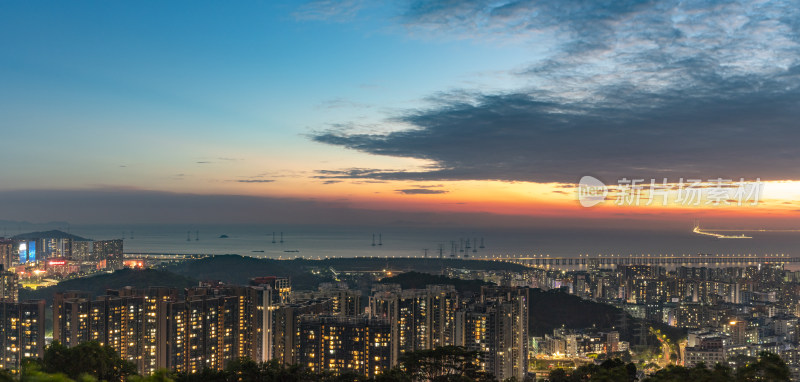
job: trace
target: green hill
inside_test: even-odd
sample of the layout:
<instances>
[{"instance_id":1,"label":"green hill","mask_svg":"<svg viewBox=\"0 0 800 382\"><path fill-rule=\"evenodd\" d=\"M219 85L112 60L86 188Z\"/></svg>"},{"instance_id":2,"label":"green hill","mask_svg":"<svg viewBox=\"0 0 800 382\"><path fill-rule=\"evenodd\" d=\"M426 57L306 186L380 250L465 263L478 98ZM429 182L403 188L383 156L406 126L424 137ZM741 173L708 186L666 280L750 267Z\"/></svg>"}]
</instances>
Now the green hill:
<instances>
[{"instance_id":1,"label":"green hill","mask_svg":"<svg viewBox=\"0 0 800 382\"><path fill-rule=\"evenodd\" d=\"M599 329L613 328L620 310L613 306L582 299L580 297L556 290L544 291L540 289L530 289L530 325L531 335L540 336L547 334L552 335L552 330L563 326L569 329L589 328L594 325Z\"/></svg>"},{"instance_id":2,"label":"green hill","mask_svg":"<svg viewBox=\"0 0 800 382\"><path fill-rule=\"evenodd\" d=\"M20 300L31 299L46 299L50 304L54 293L74 290L87 291L96 296L105 294L107 289L114 289L129 286L140 288L151 286L160 286L180 288L184 288L197 285L197 280L192 278L163 270L147 269L141 270L123 269L110 274L104 274L85 278L66 280L54 286L34 290L20 289Z\"/></svg>"},{"instance_id":3,"label":"green hill","mask_svg":"<svg viewBox=\"0 0 800 382\"><path fill-rule=\"evenodd\" d=\"M301 260L284 260L262 259L237 255L219 255L188 262L179 263L168 267L168 271L201 280L219 280L227 283L240 284L247 284L250 278L266 276L291 277L292 287L298 290L307 290L316 289L318 284L332 279L315 275L310 272L310 266Z\"/></svg>"},{"instance_id":4,"label":"green hill","mask_svg":"<svg viewBox=\"0 0 800 382\"><path fill-rule=\"evenodd\" d=\"M319 283L333 280L328 272L315 274L310 271L317 269L328 270L333 269L338 272L349 271L370 271L386 269L398 270L404 272L413 271L428 272L434 269L438 271L444 267L467 269L493 270L498 269L519 270L524 268L520 265L500 262L453 259L380 258L343 258L319 260L296 259L286 260L262 259L237 255L217 255L198 260L171 265L166 270L200 280L218 280L229 283L246 284L250 278L264 276L282 276L291 278L293 288L299 290L316 289Z\"/></svg>"},{"instance_id":5,"label":"green hill","mask_svg":"<svg viewBox=\"0 0 800 382\"><path fill-rule=\"evenodd\" d=\"M535 336L552 335L553 330L562 326L568 329L578 329L595 327L601 330L607 330L615 327L622 310L614 306L582 299L580 297L557 290L543 291L539 289L531 289L530 296L530 320L529 327L531 335ZM669 326L659 322L647 322L646 326L658 329L675 343L686 336L686 330ZM619 330L621 339L628 341L633 341L636 329L641 321L628 315L628 331ZM649 343L655 343L655 337L650 336Z\"/></svg>"},{"instance_id":6,"label":"green hill","mask_svg":"<svg viewBox=\"0 0 800 382\"><path fill-rule=\"evenodd\" d=\"M399 284L404 289L424 289L427 285L442 284L453 285L460 292L465 292L480 293L480 288L485 285L494 285L480 280L465 280L450 278L443 276L411 271L394 276L381 279L379 283L388 284Z\"/></svg>"},{"instance_id":7,"label":"green hill","mask_svg":"<svg viewBox=\"0 0 800 382\"><path fill-rule=\"evenodd\" d=\"M338 271L343 271L376 270L387 268L408 272L409 271L415 271L428 273L433 272L437 272L444 268L451 268L473 270L498 270L523 271L528 268L518 264L496 261L473 260L453 258L396 258L374 257L361 257L359 258L345 258L327 259L318 261L310 260L302 260L308 262L312 262L316 265L329 266L333 267Z\"/></svg>"}]
</instances>

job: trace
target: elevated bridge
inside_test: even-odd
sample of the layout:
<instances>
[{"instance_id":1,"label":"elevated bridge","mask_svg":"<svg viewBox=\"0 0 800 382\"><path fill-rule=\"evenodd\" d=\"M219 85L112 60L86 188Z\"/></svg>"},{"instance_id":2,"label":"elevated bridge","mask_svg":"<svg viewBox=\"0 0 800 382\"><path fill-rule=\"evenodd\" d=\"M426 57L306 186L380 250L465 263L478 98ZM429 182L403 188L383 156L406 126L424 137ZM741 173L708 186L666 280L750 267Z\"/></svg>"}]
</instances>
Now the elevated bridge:
<instances>
[{"instance_id":1,"label":"elevated bridge","mask_svg":"<svg viewBox=\"0 0 800 382\"><path fill-rule=\"evenodd\" d=\"M532 267L539 267L543 268L552 267L558 268L567 267L597 267L639 265L682 266L742 266L760 264L781 264L800 263L800 257L795 257L784 254L760 255L727 255L699 254L697 255L684 255L680 256L668 255L657 256L641 255L626 256L609 255L566 257L560 257L544 255L528 256L510 256L472 257L477 260L500 261L510 262Z\"/></svg>"}]
</instances>

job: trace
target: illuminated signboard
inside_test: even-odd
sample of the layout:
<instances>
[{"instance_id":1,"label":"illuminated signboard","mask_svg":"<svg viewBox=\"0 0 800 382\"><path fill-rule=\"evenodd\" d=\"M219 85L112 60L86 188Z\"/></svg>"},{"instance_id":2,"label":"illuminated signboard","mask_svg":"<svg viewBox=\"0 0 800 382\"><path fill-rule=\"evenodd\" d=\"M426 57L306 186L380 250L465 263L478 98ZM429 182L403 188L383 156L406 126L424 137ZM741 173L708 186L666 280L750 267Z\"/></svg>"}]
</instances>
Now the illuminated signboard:
<instances>
[{"instance_id":1,"label":"illuminated signboard","mask_svg":"<svg viewBox=\"0 0 800 382\"><path fill-rule=\"evenodd\" d=\"M29 241L27 242L23 242L19 244L19 260L20 264L23 264L36 261L36 241Z\"/></svg>"},{"instance_id":2,"label":"illuminated signboard","mask_svg":"<svg viewBox=\"0 0 800 382\"><path fill-rule=\"evenodd\" d=\"M28 257L27 261L30 262L35 262L36 260L36 245L35 241L30 241L28 245Z\"/></svg>"},{"instance_id":3,"label":"illuminated signboard","mask_svg":"<svg viewBox=\"0 0 800 382\"><path fill-rule=\"evenodd\" d=\"M57 265L64 265L66 264L66 260L52 260L48 262L48 265L52 266Z\"/></svg>"},{"instance_id":4,"label":"illuminated signboard","mask_svg":"<svg viewBox=\"0 0 800 382\"><path fill-rule=\"evenodd\" d=\"M27 244L24 242L19 244L19 262L20 264L24 264L27 260Z\"/></svg>"}]
</instances>

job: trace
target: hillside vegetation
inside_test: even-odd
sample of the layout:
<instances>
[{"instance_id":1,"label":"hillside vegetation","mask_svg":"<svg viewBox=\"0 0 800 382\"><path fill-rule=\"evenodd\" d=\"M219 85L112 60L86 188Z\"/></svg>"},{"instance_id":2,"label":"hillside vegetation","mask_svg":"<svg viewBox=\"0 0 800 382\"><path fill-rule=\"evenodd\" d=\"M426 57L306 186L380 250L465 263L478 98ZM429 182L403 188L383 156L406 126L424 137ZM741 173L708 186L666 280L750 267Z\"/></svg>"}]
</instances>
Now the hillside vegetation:
<instances>
[{"instance_id":1,"label":"hillside vegetation","mask_svg":"<svg viewBox=\"0 0 800 382\"><path fill-rule=\"evenodd\" d=\"M20 289L20 300L33 299L44 299L51 303L54 293L74 290L87 291L96 296L105 294L107 289L116 289L128 286L143 288L150 286L158 286L184 288L197 285L198 281L190 277L162 270L148 269L141 270L123 269L110 274L104 274L83 278L67 280L54 286L32 290Z\"/></svg>"}]
</instances>

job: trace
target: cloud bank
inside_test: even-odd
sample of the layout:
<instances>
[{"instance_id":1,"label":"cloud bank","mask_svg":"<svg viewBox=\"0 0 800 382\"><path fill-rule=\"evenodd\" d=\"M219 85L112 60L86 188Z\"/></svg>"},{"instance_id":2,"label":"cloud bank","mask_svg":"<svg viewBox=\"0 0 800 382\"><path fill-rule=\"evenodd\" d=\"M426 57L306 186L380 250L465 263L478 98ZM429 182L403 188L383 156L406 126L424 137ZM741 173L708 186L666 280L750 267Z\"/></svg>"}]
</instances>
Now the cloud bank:
<instances>
[{"instance_id":1,"label":"cloud bank","mask_svg":"<svg viewBox=\"0 0 800 382\"><path fill-rule=\"evenodd\" d=\"M798 140L800 115L800 8L788 1L755 2L747 1L621 1L599 2L571 1L473 1L413 1L403 10L401 20L410 30L423 30L481 40L516 40L550 44L551 55L540 57L517 74L521 87L500 93L486 93L479 90L455 90L432 95L429 108L405 111L387 122L405 124L409 128L385 134L366 134L338 129L317 133L312 140L372 154L430 160L434 166L418 171L375 169L325 170L318 175L324 178L351 178L429 180L492 180L549 182L574 182L586 173L610 181L624 177L667 178L676 182L678 177L769 179L800 179Z\"/></svg>"}]
</instances>

